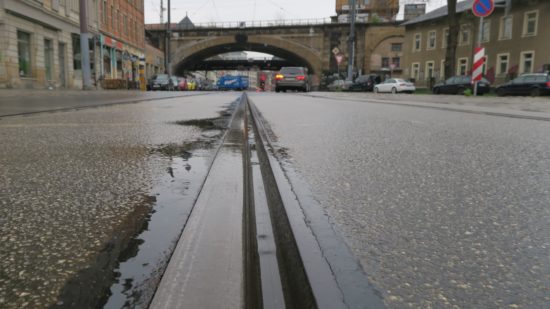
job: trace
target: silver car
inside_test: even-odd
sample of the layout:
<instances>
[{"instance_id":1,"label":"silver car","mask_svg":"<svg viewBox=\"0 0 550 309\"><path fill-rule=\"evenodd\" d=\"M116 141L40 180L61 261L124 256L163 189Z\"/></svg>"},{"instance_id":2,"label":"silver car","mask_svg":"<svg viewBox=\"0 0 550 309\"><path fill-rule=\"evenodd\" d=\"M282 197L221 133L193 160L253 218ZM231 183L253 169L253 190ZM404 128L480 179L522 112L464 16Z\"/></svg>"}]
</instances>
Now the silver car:
<instances>
[{"instance_id":1,"label":"silver car","mask_svg":"<svg viewBox=\"0 0 550 309\"><path fill-rule=\"evenodd\" d=\"M276 81L276 92L284 91L289 90L300 90L306 92L310 92L310 84L309 79L308 72L307 68L301 67L282 67L280 71L275 75Z\"/></svg>"}]
</instances>

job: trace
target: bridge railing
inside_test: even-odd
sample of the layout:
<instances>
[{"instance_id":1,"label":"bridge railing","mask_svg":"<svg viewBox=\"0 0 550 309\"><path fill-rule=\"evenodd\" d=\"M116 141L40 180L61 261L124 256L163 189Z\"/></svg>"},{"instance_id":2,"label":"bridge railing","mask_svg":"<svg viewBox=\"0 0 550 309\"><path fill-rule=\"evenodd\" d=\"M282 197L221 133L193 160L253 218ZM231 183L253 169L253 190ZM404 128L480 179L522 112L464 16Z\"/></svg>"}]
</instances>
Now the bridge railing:
<instances>
[{"instance_id":1,"label":"bridge railing","mask_svg":"<svg viewBox=\"0 0 550 309\"><path fill-rule=\"evenodd\" d=\"M193 29L200 28L198 29L211 28L246 28L265 27L288 26L297 26L318 25L336 23L329 18L320 18L316 19L304 19L282 20L240 21L220 22L214 22L196 23L191 26L189 25L182 25L174 23L171 24L171 29L175 30L188 29ZM166 29L166 24L146 24L145 28L149 30L159 30Z\"/></svg>"}]
</instances>

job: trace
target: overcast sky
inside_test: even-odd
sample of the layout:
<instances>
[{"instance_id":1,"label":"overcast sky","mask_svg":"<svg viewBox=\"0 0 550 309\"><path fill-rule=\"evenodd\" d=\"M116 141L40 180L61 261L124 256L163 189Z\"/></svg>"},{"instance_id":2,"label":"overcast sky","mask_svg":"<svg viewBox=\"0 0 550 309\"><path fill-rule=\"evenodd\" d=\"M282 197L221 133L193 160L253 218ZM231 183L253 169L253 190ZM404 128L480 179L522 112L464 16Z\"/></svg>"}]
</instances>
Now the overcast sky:
<instances>
[{"instance_id":1,"label":"overcast sky","mask_svg":"<svg viewBox=\"0 0 550 309\"><path fill-rule=\"evenodd\" d=\"M326 18L335 15L335 0L171 0L172 11L171 22L178 22L187 14L194 23L211 22L234 21L271 20L290 19L307 19ZM160 19L160 0L144 0L145 4L145 23L158 23ZM427 0L429 11L446 3L446 0ZM416 3L427 2L424 0L406 0L401 2ZM167 6L167 0L164 0L164 5ZM164 16L166 22L166 12Z\"/></svg>"}]
</instances>

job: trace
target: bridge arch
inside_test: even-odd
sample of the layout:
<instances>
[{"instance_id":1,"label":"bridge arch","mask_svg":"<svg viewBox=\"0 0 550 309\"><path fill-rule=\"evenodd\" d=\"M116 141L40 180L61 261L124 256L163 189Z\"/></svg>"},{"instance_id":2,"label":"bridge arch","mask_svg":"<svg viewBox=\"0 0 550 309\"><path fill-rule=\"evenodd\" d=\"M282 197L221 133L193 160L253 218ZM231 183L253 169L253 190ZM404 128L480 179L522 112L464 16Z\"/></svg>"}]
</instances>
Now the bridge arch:
<instances>
[{"instance_id":1,"label":"bridge arch","mask_svg":"<svg viewBox=\"0 0 550 309\"><path fill-rule=\"evenodd\" d=\"M185 41L173 41L175 51L172 55L172 59L175 64L173 72L180 73L197 61L200 61L219 54L234 51L253 51L271 54L278 57L283 58L297 66L303 66L308 68L311 74L319 74L322 64L321 57L321 53L308 47L295 42L276 37L264 35L252 35L242 37L234 36L226 36L214 37L192 42L182 43Z\"/></svg>"}]
</instances>

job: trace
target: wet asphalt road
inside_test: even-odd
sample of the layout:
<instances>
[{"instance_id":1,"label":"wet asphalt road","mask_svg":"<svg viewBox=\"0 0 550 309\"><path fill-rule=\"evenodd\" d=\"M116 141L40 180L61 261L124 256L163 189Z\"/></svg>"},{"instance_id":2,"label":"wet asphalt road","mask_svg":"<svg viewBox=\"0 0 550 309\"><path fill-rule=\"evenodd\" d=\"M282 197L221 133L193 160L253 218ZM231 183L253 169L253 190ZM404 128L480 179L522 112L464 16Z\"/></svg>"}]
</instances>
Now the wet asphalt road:
<instances>
[{"instance_id":1,"label":"wet asphalt road","mask_svg":"<svg viewBox=\"0 0 550 309\"><path fill-rule=\"evenodd\" d=\"M217 117L230 103L238 98L238 94L213 94L186 98L180 98L61 112L2 118L0 122L0 279L0 308L46 308L51 306L72 307L60 294L64 293L83 302L96 298L94 288L100 288L110 280L115 261L119 256L121 243L126 242L139 231L150 213L163 198L158 188L158 183L178 181L169 179L181 177L201 181L206 175L206 164L191 166L192 143L199 141L215 141L221 134L220 130L204 130L196 126L183 125L177 121ZM172 188L166 203L180 207L167 213L171 216L177 216L183 221L163 225L167 229L163 235L175 243L186 218L181 215L189 212L190 205L179 204L192 186L188 184ZM141 266L157 263L158 255L152 255L152 259ZM75 286L66 288L71 281L77 281ZM211 152L202 151L202 156L211 156ZM162 252L160 256L165 258L171 252Z\"/></svg>"},{"instance_id":2,"label":"wet asphalt road","mask_svg":"<svg viewBox=\"0 0 550 309\"><path fill-rule=\"evenodd\" d=\"M261 94L249 95L272 128L277 147L301 179L295 183L305 182L359 258L373 284L383 296L388 308L550 308L550 122L473 114L425 108L307 97L300 94Z\"/></svg>"}]
</instances>

